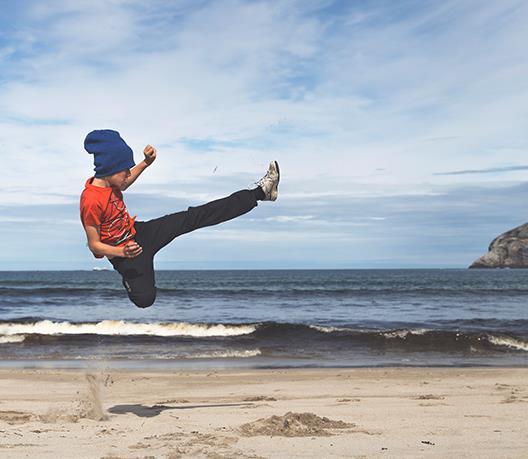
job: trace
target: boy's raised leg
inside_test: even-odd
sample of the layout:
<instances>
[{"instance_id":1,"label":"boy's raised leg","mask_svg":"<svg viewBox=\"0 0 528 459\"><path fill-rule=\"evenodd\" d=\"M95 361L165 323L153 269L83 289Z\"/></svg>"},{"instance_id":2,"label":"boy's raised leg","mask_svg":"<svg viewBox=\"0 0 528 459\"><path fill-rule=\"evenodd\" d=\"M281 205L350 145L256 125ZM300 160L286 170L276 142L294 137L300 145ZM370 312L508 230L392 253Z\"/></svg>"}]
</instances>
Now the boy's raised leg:
<instances>
[{"instance_id":1,"label":"boy's raised leg","mask_svg":"<svg viewBox=\"0 0 528 459\"><path fill-rule=\"evenodd\" d=\"M178 236L203 227L212 226L235 218L248 212L257 206L257 200L275 201L277 199L280 176L279 167L277 161L271 161L267 172L256 184L256 188L252 190L240 190L227 197L213 201L203 205L189 208L185 211L170 214L144 223L144 233L148 250L154 254Z\"/></svg>"},{"instance_id":2,"label":"boy's raised leg","mask_svg":"<svg viewBox=\"0 0 528 459\"><path fill-rule=\"evenodd\" d=\"M240 190L224 198L212 201L203 205L190 207L185 211L178 212L145 222L145 236L150 246L153 253L155 253L172 241L174 238L197 229L218 224L232 219L242 215L248 212L257 206L257 199L253 190Z\"/></svg>"}]
</instances>

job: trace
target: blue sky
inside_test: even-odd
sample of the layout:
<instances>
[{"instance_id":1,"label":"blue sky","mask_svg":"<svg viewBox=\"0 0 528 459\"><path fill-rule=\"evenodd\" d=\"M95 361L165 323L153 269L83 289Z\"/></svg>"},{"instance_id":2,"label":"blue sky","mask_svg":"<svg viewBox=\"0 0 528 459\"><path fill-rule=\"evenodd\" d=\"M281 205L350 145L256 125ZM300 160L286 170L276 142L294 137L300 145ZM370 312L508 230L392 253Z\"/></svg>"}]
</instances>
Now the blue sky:
<instances>
[{"instance_id":1,"label":"blue sky","mask_svg":"<svg viewBox=\"0 0 528 459\"><path fill-rule=\"evenodd\" d=\"M479 0L435 1L169 1L69 0L3 2L0 20L0 153L2 167L0 189L0 269L88 269L111 265L91 257L78 215L78 196L94 168L82 142L91 129L118 129L141 161L143 148L148 142L158 147L158 159L124 195L130 213L144 220L184 209L249 186L264 174L270 159L278 159L283 174L278 202L262 204L240 219L180 237L156 256L158 269L243 268L309 268L464 267L485 252L490 241L500 233L527 221L528 63L525 57L528 40L528 4L524 1L483 2Z\"/></svg>"}]
</instances>

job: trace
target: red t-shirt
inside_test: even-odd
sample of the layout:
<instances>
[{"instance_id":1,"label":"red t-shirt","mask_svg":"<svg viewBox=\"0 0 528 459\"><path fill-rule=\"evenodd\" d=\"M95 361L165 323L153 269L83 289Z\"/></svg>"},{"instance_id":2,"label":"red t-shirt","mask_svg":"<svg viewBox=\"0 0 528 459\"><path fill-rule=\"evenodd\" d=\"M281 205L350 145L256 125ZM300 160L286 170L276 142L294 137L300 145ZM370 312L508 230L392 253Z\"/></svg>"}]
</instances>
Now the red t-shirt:
<instances>
[{"instance_id":1,"label":"red t-shirt","mask_svg":"<svg viewBox=\"0 0 528 459\"><path fill-rule=\"evenodd\" d=\"M131 218L124 203L121 190L110 187L100 187L92 184L93 176L86 181L85 186L80 199L80 216L82 224L99 227L100 233L100 239L103 243L115 246L120 246L124 245L133 238L136 233L134 226L135 216ZM103 258L103 256L93 255L97 258Z\"/></svg>"}]
</instances>

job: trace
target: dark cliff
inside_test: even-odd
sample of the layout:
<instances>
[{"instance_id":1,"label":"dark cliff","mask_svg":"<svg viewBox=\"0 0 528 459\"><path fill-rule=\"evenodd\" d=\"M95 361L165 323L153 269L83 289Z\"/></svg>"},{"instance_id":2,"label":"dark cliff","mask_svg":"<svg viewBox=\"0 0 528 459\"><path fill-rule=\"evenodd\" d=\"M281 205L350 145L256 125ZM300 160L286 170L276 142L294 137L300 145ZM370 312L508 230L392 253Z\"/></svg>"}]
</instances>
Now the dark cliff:
<instances>
[{"instance_id":1,"label":"dark cliff","mask_svg":"<svg viewBox=\"0 0 528 459\"><path fill-rule=\"evenodd\" d=\"M528 222L504 233L495 238L490 244L487 253L476 260L471 264L469 268L528 268Z\"/></svg>"}]
</instances>

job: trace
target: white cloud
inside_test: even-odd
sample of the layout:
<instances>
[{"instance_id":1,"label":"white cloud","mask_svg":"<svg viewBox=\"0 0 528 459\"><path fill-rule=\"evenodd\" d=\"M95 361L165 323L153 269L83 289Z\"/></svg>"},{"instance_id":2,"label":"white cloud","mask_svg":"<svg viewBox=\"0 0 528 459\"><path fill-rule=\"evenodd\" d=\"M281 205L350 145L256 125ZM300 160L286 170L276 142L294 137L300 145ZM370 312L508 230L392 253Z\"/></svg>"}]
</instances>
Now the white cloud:
<instances>
[{"instance_id":1,"label":"white cloud","mask_svg":"<svg viewBox=\"0 0 528 459\"><path fill-rule=\"evenodd\" d=\"M273 221L281 223L297 222L301 222L314 219L314 216L310 215L277 215L279 216L274 216L265 218L266 221Z\"/></svg>"},{"instance_id":2,"label":"white cloud","mask_svg":"<svg viewBox=\"0 0 528 459\"><path fill-rule=\"evenodd\" d=\"M286 243L290 242L299 243L308 243L316 241L327 242L330 235L332 242L340 241L349 243L353 241L369 239L363 235L361 236L354 235L348 232L334 231L331 235L326 231L313 231L301 233L293 232L290 230L282 230L274 229L272 232L266 229L260 230L252 228L251 230L236 230L223 227L225 228L219 229L200 230L187 234L185 238L216 241L221 240L242 243L249 242L253 243L266 242L274 242L282 247Z\"/></svg>"}]
</instances>

